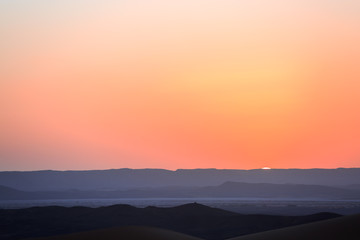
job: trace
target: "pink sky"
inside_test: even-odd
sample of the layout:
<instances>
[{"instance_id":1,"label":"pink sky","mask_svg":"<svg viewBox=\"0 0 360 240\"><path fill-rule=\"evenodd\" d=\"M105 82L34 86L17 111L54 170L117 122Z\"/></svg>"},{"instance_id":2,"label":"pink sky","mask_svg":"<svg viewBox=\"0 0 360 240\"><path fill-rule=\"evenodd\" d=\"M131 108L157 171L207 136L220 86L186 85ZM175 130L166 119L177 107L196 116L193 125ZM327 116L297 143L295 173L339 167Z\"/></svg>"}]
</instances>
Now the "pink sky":
<instances>
[{"instance_id":1,"label":"pink sky","mask_svg":"<svg viewBox=\"0 0 360 240\"><path fill-rule=\"evenodd\" d=\"M110 1L16 1L4 0L0 4L0 170L71 169L140 168L232 168L247 169L264 167L281 168L317 168L360 167L360 5L358 0L299 1L270 0L235 1L203 0L162 1L158 0Z\"/></svg>"}]
</instances>

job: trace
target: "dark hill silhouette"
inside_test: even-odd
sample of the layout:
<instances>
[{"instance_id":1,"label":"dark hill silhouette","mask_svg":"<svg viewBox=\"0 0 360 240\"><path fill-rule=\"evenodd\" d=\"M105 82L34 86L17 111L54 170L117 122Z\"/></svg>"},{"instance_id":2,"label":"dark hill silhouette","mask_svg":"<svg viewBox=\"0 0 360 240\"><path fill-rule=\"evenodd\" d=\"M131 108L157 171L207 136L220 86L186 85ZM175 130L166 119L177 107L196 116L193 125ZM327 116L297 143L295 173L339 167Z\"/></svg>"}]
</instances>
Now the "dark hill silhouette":
<instances>
[{"instance_id":1,"label":"dark hill silhouette","mask_svg":"<svg viewBox=\"0 0 360 240\"><path fill-rule=\"evenodd\" d=\"M341 215L329 213L323 213L305 216L283 216L261 215L244 215L209 207L195 203L169 208L150 207L142 208L138 208L128 205L117 205L97 208L77 207L65 208L67 207L37 207L22 209L14 209L0 210L0 239L19 239L31 237L39 237L52 236L92 230L124 226L146 226L166 229L206 239L224 239L232 237L306 223L337 217Z\"/></svg>"}]
</instances>

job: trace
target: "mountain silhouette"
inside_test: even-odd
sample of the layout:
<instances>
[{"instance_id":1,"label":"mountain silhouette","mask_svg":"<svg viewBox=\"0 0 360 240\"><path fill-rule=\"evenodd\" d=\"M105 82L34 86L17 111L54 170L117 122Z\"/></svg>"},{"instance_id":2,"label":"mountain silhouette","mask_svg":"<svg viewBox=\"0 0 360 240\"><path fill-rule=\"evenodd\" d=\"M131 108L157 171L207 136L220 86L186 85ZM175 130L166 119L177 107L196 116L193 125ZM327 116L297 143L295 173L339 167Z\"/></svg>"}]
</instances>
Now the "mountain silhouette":
<instances>
[{"instance_id":1,"label":"mountain silhouette","mask_svg":"<svg viewBox=\"0 0 360 240\"><path fill-rule=\"evenodd\" d=\"M8 187L0 186L0 200L31 200L54 199L104 199L139 198L229 198L281 198L304 199L315 199L336 200L340 199L345 200L351 199L356 200L360 199L360 189L335 187L315 185L295 184L280 184L258 183L226 182L217 186L197 187L165 187L151 188L147 187L123 190L112 191L106 190L89 190L39 191L22 191L13 189Z\"/></svg>"},{"instance_id":2,"label":"mountain silhouette","mask_svg":"<svg viewBox=\"0 0 360 240\"><path fill-rule=\"evenodd\" d=\"M152 187L180 186L193 187L216 186L228 181L236 182L259 183L290 184L324 185L329 186L342 186L356 184L360 182L360 168L340 168L338 169L276 169L264 170L260 169L250 170L229 170L207 169L182 169L174 171L159 169L122 169L102 170L80 171L40 171L18 172L0 172L0 185L1 185L25 191L37 191L90 190L124 190L133 188Z\"/></svg>"}]
</instances>

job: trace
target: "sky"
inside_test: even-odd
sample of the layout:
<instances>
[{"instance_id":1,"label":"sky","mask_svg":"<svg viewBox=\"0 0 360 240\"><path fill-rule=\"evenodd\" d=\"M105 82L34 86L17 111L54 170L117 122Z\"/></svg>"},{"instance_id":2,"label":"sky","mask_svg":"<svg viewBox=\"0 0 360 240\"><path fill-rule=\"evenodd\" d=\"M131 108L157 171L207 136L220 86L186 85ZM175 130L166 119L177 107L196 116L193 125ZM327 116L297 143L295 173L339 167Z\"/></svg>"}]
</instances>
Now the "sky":
<instances>
[{"instance_id":1,"label":"sky","mask_svg":"<svg viewBox=\"0 0 360 240\"><path fill-rule=\"evenodd\" d=\"M5 170L145 168L179 169L184 168L254 169L263 167L278 168L321 168L360 167L360 0L350 0L165 0L57 0L0 0L0 170Z\"/></svg>"}]
</instances>

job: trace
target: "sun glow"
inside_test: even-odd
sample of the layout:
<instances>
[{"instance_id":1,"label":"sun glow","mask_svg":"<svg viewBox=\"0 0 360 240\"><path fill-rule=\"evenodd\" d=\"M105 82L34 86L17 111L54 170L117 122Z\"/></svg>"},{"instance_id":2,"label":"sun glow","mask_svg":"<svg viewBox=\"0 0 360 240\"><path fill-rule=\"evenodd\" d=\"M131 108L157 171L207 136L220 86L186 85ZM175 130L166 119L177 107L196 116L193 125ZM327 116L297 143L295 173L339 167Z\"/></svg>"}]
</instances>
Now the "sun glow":
<instances>
[{"instance_id":1,"label":"sun glow","mask_svg":"<svg viewBox=\"0 0 360 240\"><path fill-rule=\"evenodd\" d=\"M360 6L355 6L355 1L260 0L248 1L216 1L200 0L162 1L158 0L138 1L31 1L36 3L22 5L20 1L2 0L0 4L0 156L0 170L69 169L151 168L181 169L188 168L264 169L299 168L320 168L359 167L360 123L359 105L360 73L360 13Z\"/></svg>"}]
</instances>

